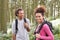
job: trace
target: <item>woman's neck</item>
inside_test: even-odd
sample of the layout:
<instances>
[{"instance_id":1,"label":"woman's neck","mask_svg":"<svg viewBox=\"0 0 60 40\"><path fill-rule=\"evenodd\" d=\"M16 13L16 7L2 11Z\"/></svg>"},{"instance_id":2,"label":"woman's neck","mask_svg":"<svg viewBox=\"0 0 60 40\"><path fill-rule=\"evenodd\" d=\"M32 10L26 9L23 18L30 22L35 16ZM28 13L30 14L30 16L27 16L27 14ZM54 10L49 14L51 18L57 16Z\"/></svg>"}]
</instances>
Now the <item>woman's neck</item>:
<instances>
[{"instance_id":1,"label":"woman's neck","mask_svg":"<svg viewBox=\"0 0 60 40\"><path fill-rule=\"evenodd\" d=\"M41 24L45 21L43 19L42 21L37 24Z\"/></svg>"}]
</instances>

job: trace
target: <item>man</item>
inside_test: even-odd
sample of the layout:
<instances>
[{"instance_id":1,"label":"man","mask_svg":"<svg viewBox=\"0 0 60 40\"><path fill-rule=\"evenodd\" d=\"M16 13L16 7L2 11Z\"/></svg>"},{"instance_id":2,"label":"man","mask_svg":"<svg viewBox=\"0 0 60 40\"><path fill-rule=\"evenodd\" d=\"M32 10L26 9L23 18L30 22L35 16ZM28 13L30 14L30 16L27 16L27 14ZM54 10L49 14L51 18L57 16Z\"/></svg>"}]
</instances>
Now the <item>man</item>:
<instances>
[{"instance_id":1,"label":"man","mask_svg":"<svg viewBox=\"0 0 60 40\"><path fill-rule=\"evenodd\" d=\"M28 22L24 22L24 10L23 9L20 9L16 10L15 14L17 17L18 24L17 25L18 25L17 28L18 29L16 33L16 25L15 23L17 22L13 21L12 26L12 39L15 40L29 40L29 36L28 33L30 30L30 23L29 19L25 18L25 20Z\"/></svg>"}]
</instances>

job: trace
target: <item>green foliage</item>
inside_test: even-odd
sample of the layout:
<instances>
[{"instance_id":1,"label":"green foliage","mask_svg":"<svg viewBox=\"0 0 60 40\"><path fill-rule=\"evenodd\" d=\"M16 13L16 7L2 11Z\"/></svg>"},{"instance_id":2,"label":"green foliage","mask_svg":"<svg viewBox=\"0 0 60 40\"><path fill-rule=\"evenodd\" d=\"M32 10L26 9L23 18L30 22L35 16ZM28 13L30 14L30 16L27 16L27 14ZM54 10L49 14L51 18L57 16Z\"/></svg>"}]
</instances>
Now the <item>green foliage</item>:
<instances>
[{"instance_id":1,"label":"green foliage","mask_svg":"<svg viewBox=\"0 0 60 40\"><path fill-rule=\"evenodd\" d=\"M54 37L55 39L53 40L60 40L60 34L58 34L54 35Z\"/></svg>"},{"instance_id":2,"label":"green foliage","mask_svg":"<svg viewBox=\"0 0 60 40\"><path fill-rule=\"evenodd\" d=\"M55 27L54 28L53 32L54 36L54 40L60 40L60 25L59 25Z\"/></svg>"},{"instance_id":3,"label":"green foliage","mask_svg":"<svg viewBox=\"0 0 60 40\"><path fill-rule=\"evenodd\" d=\"M0 40L11 40L12 34L7 34L0 32Z\"/></svg>"},{"instance_id":4,"label":"green foliage","mask_svg":"<svg viewBox=\"0 0 60 40\"><path fill-rule=\"evenodd\" d=\"M55 27L54 26L53 35L54 33L54 38L55 40L59 40L60 38L60 25L59 25ZM11 40L12 38L12 34L11 33L9 34L5 34L2 32L0 32L0 40ZM32 26L31 24L31 31L29 33L30 40L34 40L35 38L34 31L36 27L36 24L34 22ZM9 26L10 28L10 25Z\"/></svg>"},{"instance_id":5,"label":"green foliage","mask_svg":"<svg viewBox=\"0 0 60 40\"><path fill-rule=\"evenodd\" d=\"M55 36L55 34L60 34L60 25L59 25L55 27L54 28L53 32Z\"/></svg>"}]
</instances>

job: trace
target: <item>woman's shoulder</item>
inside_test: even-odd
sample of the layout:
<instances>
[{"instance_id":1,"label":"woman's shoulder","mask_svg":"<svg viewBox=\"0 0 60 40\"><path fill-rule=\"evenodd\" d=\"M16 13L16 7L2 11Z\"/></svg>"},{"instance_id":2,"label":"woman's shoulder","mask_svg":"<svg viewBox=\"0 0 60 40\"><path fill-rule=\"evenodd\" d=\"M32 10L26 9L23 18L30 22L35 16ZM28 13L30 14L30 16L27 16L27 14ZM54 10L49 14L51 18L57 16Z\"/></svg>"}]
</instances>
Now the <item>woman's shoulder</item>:
<instances>
[{"instance_id":1,"label":"woman's shoulder","mask_svg":"<svg viewBox=\"0 0 60 40\"><path fill-rule=\"evenodd\" d=\"M43 27L45 29L49 28L50 27L46 24L44 24Z\"/></svg>"}]
</instances>

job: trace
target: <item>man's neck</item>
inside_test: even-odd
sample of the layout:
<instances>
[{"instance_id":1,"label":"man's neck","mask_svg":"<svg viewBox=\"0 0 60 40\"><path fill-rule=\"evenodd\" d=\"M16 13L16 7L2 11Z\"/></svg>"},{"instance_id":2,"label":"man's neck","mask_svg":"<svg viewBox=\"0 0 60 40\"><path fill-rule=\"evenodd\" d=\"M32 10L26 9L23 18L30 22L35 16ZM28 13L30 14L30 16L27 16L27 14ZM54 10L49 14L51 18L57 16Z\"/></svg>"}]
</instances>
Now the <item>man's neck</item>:
<instances>
[{"instance_id":1,"label":"man's neck","mask_svg":"<svg viewBox=\"0 0 60 40\"><path fill-rule=\"evenodd\" d=\"M24 18L19 18L17 19L22 20Z\"/></svg>"}]
</instances>

